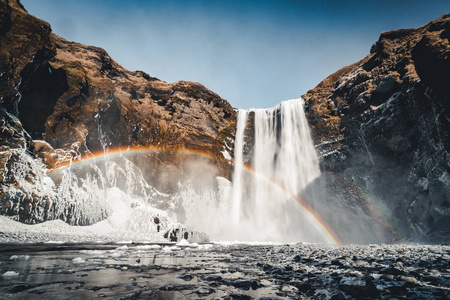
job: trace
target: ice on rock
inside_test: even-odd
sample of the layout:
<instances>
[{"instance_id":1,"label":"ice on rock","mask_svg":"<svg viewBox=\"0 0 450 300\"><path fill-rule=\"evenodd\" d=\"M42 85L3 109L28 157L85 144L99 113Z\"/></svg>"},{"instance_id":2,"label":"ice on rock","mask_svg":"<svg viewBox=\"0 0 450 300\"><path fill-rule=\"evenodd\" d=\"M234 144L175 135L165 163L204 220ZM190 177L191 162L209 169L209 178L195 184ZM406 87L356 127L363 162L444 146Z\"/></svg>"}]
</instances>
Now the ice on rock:
<instances>
[{"instance_id":1,"label":"ice on rock","mask_svg":"<svg viewBox=\"0 0 450 300\"><path fill-rule=\"evenodd\" d=\"M14 255L10 257L10 260L26 260L30 259L30 256L28 255Z\"/></svg>"},{"instance_id":2,"label":"ice on rock","mask_svg":"<svg viewBox=\"0 0 450 300\"><path fill-rule=\"evenodd\" d=\"M135 247L137 248L135 249L142 250L160 250L162 247L159 245L140 245Z\"/></svg>"},{"instance_id":3,"label":"ice on rock","mask_svg":"<svg viewBox=\"0 0 450 300\"><path fill-rule=\"evenodd\" d=\"M85 260L83 258L79 257L72 259L72 263L76 264L80 264L85 263Z\"/></svg>"},{"instance_id":4,"label":"ice on rock","mask_svg":"<svg viewBox=\"0 0 450 300\"><path fill-rule=\"evenodd\" d=\"M98 256L107 254L105 253L107 252L100 250L82 250L78 252L81 254L92 255L96 255Z\"/></svg>"},{"instance_id":5,"label":"ice on rock","mask_svg":"<svg viewBox=\"0 0 450 300\"><path fill-rule=\"evenodd\" d=\"M167 246L166 246L162 248L162 251L165 252L172 252L172 251L171 247Z\"/></svg>"},{"instance_id":6,"label":"ice on rock","mask_svg":"<svg viewBox=\"0 0 450 300\"><path fill-rule=\"evenodd\" d=\"M11 277L15 277L19 276L19 273L18 273L14 271L8 271L4 273L3 272L2 277L6 278Z\"/></svg>"},{"instance_id":7,"label":"ice on rock","mask_svg":"<svg viewBox=\"0 0 450 300\"><path fill-rule=\"evenodd\" d=\"M190 246L190 243L185 239L181 239L181 241L176 244L176 246L180 246L185 247Z\"/></svg>"},{"instance_id":8,"label":"ice on rock","mask_svg":"<svg viewBox=\"0 0 450 300\"><path fill-rule=\"evenodd\" d=\"M26 195L35 195L39 202L31 215L37 218L29 223L40 223L32 226L9 220L5 222L6 217L0 216L0 227L21 236L20 241L29 242L61 243L68 242L108 242L127 241L123 243L142 242L157 242L178 241L183 237L189 239L198 238L194 241L204 241L208 238L200 234L197 238L196 231L188 229L170 218L167 212L154 208L161 201L174 209L173 195L163 194L147 183L141 170L127 158L121 157L117 160L102 158L86 165L76 159L81 157L79 150L65 153L62 149L58 154L59 164L71 162L69 167L54 170L49 173L42 161L27 154L24 149L18 149L13 153L15 158L12 162L11 168L15 180L20 187L20 192L15 185L5 186L4 193L10 194L20 202L26 200ZM11 242L18 240L5 235L0 237L0 241ZM9 213L20 215L19 209L23 203L11 207L16 210ZM28 174L34 174L33 181L27 179ZM44 217L50 219L59 219L45 222ZM82 227L68 225L84 225ZM182 232L183 236L175 235Z\"/></svg>"}]
</instances>

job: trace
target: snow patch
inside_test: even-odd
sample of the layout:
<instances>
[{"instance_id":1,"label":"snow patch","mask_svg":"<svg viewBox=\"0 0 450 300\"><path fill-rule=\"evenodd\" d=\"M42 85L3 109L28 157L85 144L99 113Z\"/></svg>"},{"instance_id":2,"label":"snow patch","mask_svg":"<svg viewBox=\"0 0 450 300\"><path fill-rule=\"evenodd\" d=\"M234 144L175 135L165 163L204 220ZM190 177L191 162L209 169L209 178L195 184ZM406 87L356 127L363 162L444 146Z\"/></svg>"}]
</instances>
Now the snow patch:
<instances>
[{"instance_id":1,"label":"snow patch","mask_svg":"<svg viewBox=\"0 0 450 300\"><path fill-rule=\"evenodd\" d=\"M186 239L182 239L181 241L176 244L176 246L181 246L185 247L190 246L190 244Z\"/></svg>"},{"instance_id":2,"label":"snow patch","mask_svg":"<svg viewBox=\"0 0 450 300\"><path fill-rule=\"evenodd\" d=\"M85 260L83 258L79 257L72 259L72 263L76 264L80 264L85 263Z\"/></svg>"},{"instance_id":3,"label":"snow patch","mask_svg":"<svg viewBox=\"0 0 450 300\"><path fill-rule=\"evenodd\" d=\"M30 256L28 255L14 255L10 257L10 260L25 260L25 261L30 259Z\"/></svg>"},{"instance_id":4,"label":"snow patch","mask_svg":"<svg viewBox=\"0 0 450 300\"><path fill-rule=\"evenodd\" d=\"M229 152L225 149L222 151L221 152L222 154L225 159L231 161L232 159L232 158Z\"/></svg>"},{"instance_id":5,"label":"snow patch","mask_svg":"<svg viewBox=\"0 0 450 300\"><path fill-rule=\"evenodd\" d=\"M136 249L141 250L160 250L162 247L159 245L139 245L141 246L136 246Z\"/></svg>"},{"instance_id":6,"label":"snow patch","mask_svg":"<svg viewBox=\"0 0 450 300\"><path fill-rule=\"evenodd\" d=\"M8 271L4 273L3 272L2 277L6 278L11 277L15 277L19 276L19 273L18 273L14 271Z\"/></svg>"}]
</instances>

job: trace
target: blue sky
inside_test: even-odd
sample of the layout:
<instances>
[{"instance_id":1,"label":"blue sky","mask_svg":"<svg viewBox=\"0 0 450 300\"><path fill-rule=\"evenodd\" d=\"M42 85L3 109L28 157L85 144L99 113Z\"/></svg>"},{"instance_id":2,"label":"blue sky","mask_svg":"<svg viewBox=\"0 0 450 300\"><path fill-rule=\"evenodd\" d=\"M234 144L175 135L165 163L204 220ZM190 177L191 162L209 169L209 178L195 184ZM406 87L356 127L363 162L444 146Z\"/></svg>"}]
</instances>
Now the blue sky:
<instances>
[{"instance_id":1,"label":"blue sky","mask_svg":"<svg viewBox=\"0 0 450 300\"><path fill-rule=\"evenodd\" d=\"M169 82L184 80L199 82L229 101L235 108L263 108L273 106L284 100L299 97L333 72L366 56L381 32L388 30L417 27L450 12L450 1L427 0L357 1L245 0L236 1L232 0L126 0L21 0L25 7L30 13L50 23L55 33L69 40L102 47L120 64L129 70L142 70L159 79Z\"/></svg>"}]
</instances>

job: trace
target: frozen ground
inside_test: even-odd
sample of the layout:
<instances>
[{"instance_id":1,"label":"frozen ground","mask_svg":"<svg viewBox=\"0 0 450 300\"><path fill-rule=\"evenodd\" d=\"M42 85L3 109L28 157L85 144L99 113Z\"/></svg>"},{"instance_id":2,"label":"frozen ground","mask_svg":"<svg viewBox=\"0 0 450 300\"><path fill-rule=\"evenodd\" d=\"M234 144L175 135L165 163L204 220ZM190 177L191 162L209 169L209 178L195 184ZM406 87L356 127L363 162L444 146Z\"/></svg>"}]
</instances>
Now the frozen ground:
<instances>
[{"instance_id":1,"label":"frozen ground","mask_svg":"<svg viewBox=\"0 0 450 300\"><path fill-rule=\"evenodd\" d=\"M4 216L0 216L0 243L94 243L105 243L123 241L156 242L163 242L168 240L163 238L163 235L155 231L147 230L127 230L127 228L118 226L109 220L102 221L90 226L71 226L60 220L49 221L42 223L33 225L29 225L14 221Z\"/></svg>"},{"instance_id":2,"label":"frozen ground","mask_svg":"<svg viewBox=\"0 0 450 300\"><path fill-rule=\"evenodd\" d=\"M350 245L342 246L311 244L247 244L225 243L199 244L183 241L176 244L0 244L0 299L100 299L293 299L333 299L368 298L391 299L447 299L450 295L450 246L438 245Z\"/></svg>"}]
</instances>

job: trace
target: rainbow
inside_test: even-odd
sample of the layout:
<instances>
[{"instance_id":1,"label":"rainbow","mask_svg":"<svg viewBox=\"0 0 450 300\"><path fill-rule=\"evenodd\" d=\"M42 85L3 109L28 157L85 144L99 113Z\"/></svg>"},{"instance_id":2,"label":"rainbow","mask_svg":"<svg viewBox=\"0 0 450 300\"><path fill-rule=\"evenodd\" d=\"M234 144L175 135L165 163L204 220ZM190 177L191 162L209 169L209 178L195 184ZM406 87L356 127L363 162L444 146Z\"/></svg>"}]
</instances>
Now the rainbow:
<instances>
[{"instance_id":1,"label":"rainbow","mask_svg":"<svg viewBox=\"0 0 450 300\"><path fill-rule=\"evenodd\" d=\"M252 167L250 165L244 164L244 169L252 174L257 177L261 179L275 187L282 192L298 206L306 215L317 227L332 244L338 245L343 244L338 237L330 227L316 211L315 211L306 203L299 197L290 192L282 185L278 182L271 178L257 171Z\"/></svg>"},{"instance_id":2,"label":"rainbow","mask_svg":"<svg viewBox=\"0 0 450 300\"><path fill-rule=\"evenodd\" d=\"M133 156L141 154L159 153L166 152L173 152L179 154L194 155L208 158L210 159L215 157L207 152L196 149L180 148L165 148L153 146L145 147L137 146L139 147L121 147L95 153L91 153L80 159L73 161L67 161L61 164L56 168L52 170L48 173L49 176L53 176L62 172L67 169L76 168L90 163L108 160L118 157L122 157ZM244 163L244 168L246 171L270 184L278 189L294 202L316 226L330 242L336 245L340 245L341 241L330 227L321 217L321 216L299 197L291 193L282 185L273 179L266 176L258 172L254 168Z\"/></svg>"},{"instance_id":3,"label":"rainbow","mask_svg":"<svg viewBox=\"0 0 450 300\"><path fill-rule=\"evenodd\" d=\"M342 175L338 177L347 189L352 189L357 192L358 198L363 202L359 204L365 211L369 215L383 227L384 232L390 234L392 239L398 240L405 241L407 235L399 228L390 222L380 206L376 200L372 198L369 194L365 193L359 186L349 181L346 177Z\"/></svg>"},{"instance_id":4,"label":"rainbow","mask_svg":"<svg viewBox=\"0 0 450 300\"><path fill-rule=\"evenodd\" d=\"M73 169L91 163L99 162L121 157L130 157L138 155L146 155L154 153L175 153L180 154L201 156L209 159L214 158L210 153L198 149L178 148L173 148L150 146L145 147L141 146L130 147L126 147L118 147L113 149L103 150L94 153L90 152L82 157L74 160L67 160L58 164L55 168L49 171L46 175L54 176L62 172L67 169Z\"/></svg>"}]
</instances>

